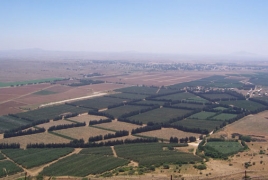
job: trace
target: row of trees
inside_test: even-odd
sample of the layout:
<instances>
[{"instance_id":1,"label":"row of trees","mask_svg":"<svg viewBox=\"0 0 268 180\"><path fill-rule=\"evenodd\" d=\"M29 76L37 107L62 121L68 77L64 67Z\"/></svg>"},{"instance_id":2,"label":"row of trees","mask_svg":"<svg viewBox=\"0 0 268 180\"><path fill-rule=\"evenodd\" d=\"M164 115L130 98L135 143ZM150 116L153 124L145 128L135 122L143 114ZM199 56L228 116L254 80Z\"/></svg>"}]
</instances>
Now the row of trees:
<instances>
[{"instance_id":1,"label":"row of trees","mask_svg":"<svg viewBox=\"0 0 268 180\"><path fill-rule=\"evenodd\" d=\"M196 141L196 137L192 136L188 137L190 138L187 137L179 139L176 137L170 137L170 143L178 143L180 140L180 143L182 143L195 142Z\"/></svg>"},{"instance_id":2,"label":"row of trees","mask_svg":"<svg viewBox=\"0 0 268 180\"><path fill-rule=\"evenodd\" d=\"M24 131L20 131L22 130L15 132L5 132L4 134L4 138L8 138L13 137L26 135L40 133L45 132L45 128L40 128L36 129L33 129L35 130L31 129L30 129Z\"/></svg>"},{"instance_id":3,"label":"row of trees","mask_svg":"<svg viewBox=\"0 0 268 180\"><path fill-rule=\"evenodd\" d=\"M64 117L64 118L68 118L75 117L79 115L77 112L72 112L74 113L69 113L64 115L60 115L52 119L55 121L60 120Z\"/></svg>"},{"instance_id":4,"label":"row of trees","mask_svg":"<svg viewBox=\"0 0 268 180\"><path fill-rule=\"evenodd\" d=\"M144 132L156 130L160 130L161 129L161 125L157 124L150 126L148 126L140 127L132 130L131 134L135 134Z\"/></svg>"},{"instance_id":5,"label":"row of trees","mask_svg":"<svg viewBox=\"0 0 268 180\"><path fill-rule=\"evenodd\" d=\"M27 144L27 148L62 148L66 147L81 148L97 147L106 146L111 146L123 144L140 143L147 143L158 142L158 139L156 138L138 138L134 139L116 140L112 141L102 142L96 143L98 142L85 143L83 139L75 140L74 140L69 143L51 143L47 144L41 143ZM1 145L0 147L1 149Z\"/></svg>"},{"instance_id":6,"label":"row of trees","mask_svg":"<svg viewBox=\"0 0 268 180\"><path fill-rule=\"evenodd\" d=\"M85 122L81 123L77 122L79 123L65 124L54 126L52 126L48 128L48 131L53 131L63 129L65 129L77 127L86 126L86 123Z\"/></svg>"},{"instance_id":7,"label":"row of trees","mask_svg":"<svg viewBox=\"0 0 268 180\"><path fill-rule=\"evenodd\" d=\"M20 148L20 144L18 143L10 143L12 144L5 143L1 143L0 145L0 149L15 149Z\"/></svg>"},{"instance_id":8,"label":"row of trees","mask_svg":"<svg viewBox=\"0 0 268 180\"><path fill-rule=\"evenodd\" d=\"M129 132L125 130L121 130L123 131L116 131L115 134L110 133L105 135L104 134L104 139L109 139L119 137L128 136L129 134Z\"/></svg>"},{"instance_id":9,"label":"row of trees","mask_svg":"<svg viewBox=\"0 0 268 180\"><path fill-rule=\"evenodd\" d=\"M112 119L109 118L107 119L93 120L89 121L89 125L94 125L103 123L107 123L112 122Z\"/></svg>"}]
</instances>

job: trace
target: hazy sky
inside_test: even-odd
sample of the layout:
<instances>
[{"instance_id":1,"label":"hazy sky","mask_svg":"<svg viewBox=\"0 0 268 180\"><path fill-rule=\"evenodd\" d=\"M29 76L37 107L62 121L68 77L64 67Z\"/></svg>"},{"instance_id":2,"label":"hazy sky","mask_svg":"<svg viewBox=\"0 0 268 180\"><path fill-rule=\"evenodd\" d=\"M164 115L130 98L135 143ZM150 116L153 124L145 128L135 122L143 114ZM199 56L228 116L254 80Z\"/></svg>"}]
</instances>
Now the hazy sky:
<instances>
[{"instance_id":1,"label":"hazy sky","mask_svg":"<svg viewBox=\"0 0 268 180\"><path fill-rule=\"evenodd\" d=\"M187 54L191 53L214 54L226 54L239 51L245 51L268 56L268 0L83 0L45 0L41 1L37 0L0 0L0 50L16 49L39 48L47 50L94 51L107 52L116 52L131 51L155 53L176 53Z\"/></svg>"}]
</instances>

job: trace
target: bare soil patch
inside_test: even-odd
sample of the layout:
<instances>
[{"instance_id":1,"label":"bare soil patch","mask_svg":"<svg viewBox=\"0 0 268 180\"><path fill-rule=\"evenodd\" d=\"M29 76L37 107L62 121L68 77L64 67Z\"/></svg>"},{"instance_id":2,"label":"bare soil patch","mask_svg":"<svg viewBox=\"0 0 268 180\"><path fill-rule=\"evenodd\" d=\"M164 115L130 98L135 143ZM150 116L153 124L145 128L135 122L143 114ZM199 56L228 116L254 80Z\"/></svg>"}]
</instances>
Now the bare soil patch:
<instances>
[{"instance_id":1,"label":"bare soil patch","mask_svg":"<svg viewBox=\"0 0 268 180\"><path fill-rule=\"evenodd\" d=\"M137 129L135 128L141 127L141 126L133 124L123 122L117 121L113 121L110 123L106 123L94 125L96 126L109 129L120 131L118 130L124 130L131 131L133 129Z\"/></svg>"},{"instance_id":2,"label":"bare soil patch","mask_svg":"<svg viewBox=\"0 0 268 180\"><path fill-rule=\"evenodd\" d=\"M20 106L23 106L27 104L19 102L13 101L8 101L8 102L1 104L0 105L0 115L12 114L22 112L22 109L21 111Z\"/></svg>"},{"instance_id":3,"label":"bare soil patch","mask_svg":"<svg viewBox=\"0 0 268 180\"><path fill-rule=\"evenodd\" d=\"M87 125L90 123L88 122L94 120L107 119L107 117L101 116L89 115L85 114L87 115L81 115L74 117L68 119L73 120L79 122L86 122Z\"/></svg>"},{"instance_id":4,"label":"bare soil patch","mask_svg":"<svg viewBox=\"0 0 268 180\"><path fill-rule=\"evenodd\" d=\"M38 125L36 126L38 127L47 129L52 126L54 126L66 124L72 124L72 122L64 120L59 120L57 121L50 121L50 122Z\"/></svg>"}]
</instances>

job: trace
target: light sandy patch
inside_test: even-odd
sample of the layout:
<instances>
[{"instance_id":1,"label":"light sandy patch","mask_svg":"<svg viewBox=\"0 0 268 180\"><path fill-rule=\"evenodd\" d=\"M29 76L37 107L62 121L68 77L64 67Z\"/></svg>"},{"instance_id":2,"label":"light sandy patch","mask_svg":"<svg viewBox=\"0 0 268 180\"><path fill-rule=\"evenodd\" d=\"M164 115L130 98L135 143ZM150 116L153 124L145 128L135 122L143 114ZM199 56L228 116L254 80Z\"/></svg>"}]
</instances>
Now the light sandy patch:
<instances>
[{"instance_id":1,"label":"light sandy patch","mask_svg":"<svg viewBox=\"0 0 268 180\"><path fill-rule=\"evenodd\" d=\"M95 120L106 119L108 118L103 116L99 116L84 114L86 115L81 115L74 117L68 119L78 122L86 122L86 124L89 124L89 121Z\"/></svg>"},{"instance_id":2,"label":"light sandy patch","mask_svg":"<svg viewBox=\"0 0 268 180\"><path fill-rule=\"evenodd\" d=\"M149 131L147 132L137 134L140 135L154 137L161 138L169 140L171 136L172 137L183 138L191 136L193 136L197 138L201 135L199 134L187 132L185 132L172 128L163 128L160 130Z\"/></svg>"},{"instance_id":3,"label":"light sandy patch","mask_svg":"<svg viewBox=\"0 0 268 180\"><path fill-rule=\"evenodd\" d=\"M114 134L113 133L113 132L96 128L91 127L87 126L82 126L84 127L78 127L66 129L54 131L57 133L71 137L77 139L85 139L83 140L88 141L88 138L92 136L103 135L110 133Z\"/></svg>"},{"instance_id":4,"label":"light sandy patch","mask_svg":"<svg viewBox=\"0 0 268 180\"><path fill-rule=\"evenodd\" d=\"M29 135L14 137L1 139L0 142L1 143L20 143L21 147L22 148L26 148L26 145L30 143L42 143L46 144L51 143L66 143L70 142L70 140L57 136L54 135L49 133L40 133L36 134Z\"/></svg>"},{"instance_id":5,"label":"light sandy patch","mask_svg":"<svg viewBox=\"0 0 268 180\"><path fill-rule=\"evenodd\" d=\"M63 120L59 120L57 121L50 121L50 122L38 125L37 126L37 127L44 128L47 130L49 127L54 126L66 124L70 124L74 123L69 121Z\"/></svg>"},{"instance_id":6,"label":"light sandy patch","mask_svg":"<svg viewBox=\"0 0 268 180\"><path fill-rule=\"evenodd\" d=\"M141 126L133 124L123 122L117 121L113 121L109 123L105 123L94 125L96 126L109 129L120 131L118 130L124 130L131 131L133 129L137 129L135 128L141 127Z\"/></svg>"}]
</instances>

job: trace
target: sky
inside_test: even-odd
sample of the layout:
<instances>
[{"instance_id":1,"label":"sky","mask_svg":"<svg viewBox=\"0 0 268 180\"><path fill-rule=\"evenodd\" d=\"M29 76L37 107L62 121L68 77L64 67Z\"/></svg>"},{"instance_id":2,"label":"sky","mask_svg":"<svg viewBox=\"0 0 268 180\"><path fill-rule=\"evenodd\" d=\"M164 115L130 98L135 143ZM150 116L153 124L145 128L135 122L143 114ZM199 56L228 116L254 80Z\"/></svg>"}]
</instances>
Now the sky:
<instances>
[{"instance_id":1,"label":"sky","mask_svg":"<svg viewBox=\"0 0 268 180\"><path fill-rule=\"evenodd\" d=\"M268 57L268 0L71 0L0 0L0 50L39 48L46 50L73 51L106 52L128 52L182 54L227 54L237 52L248 52Z\"/></svg>"}]
</instances>

